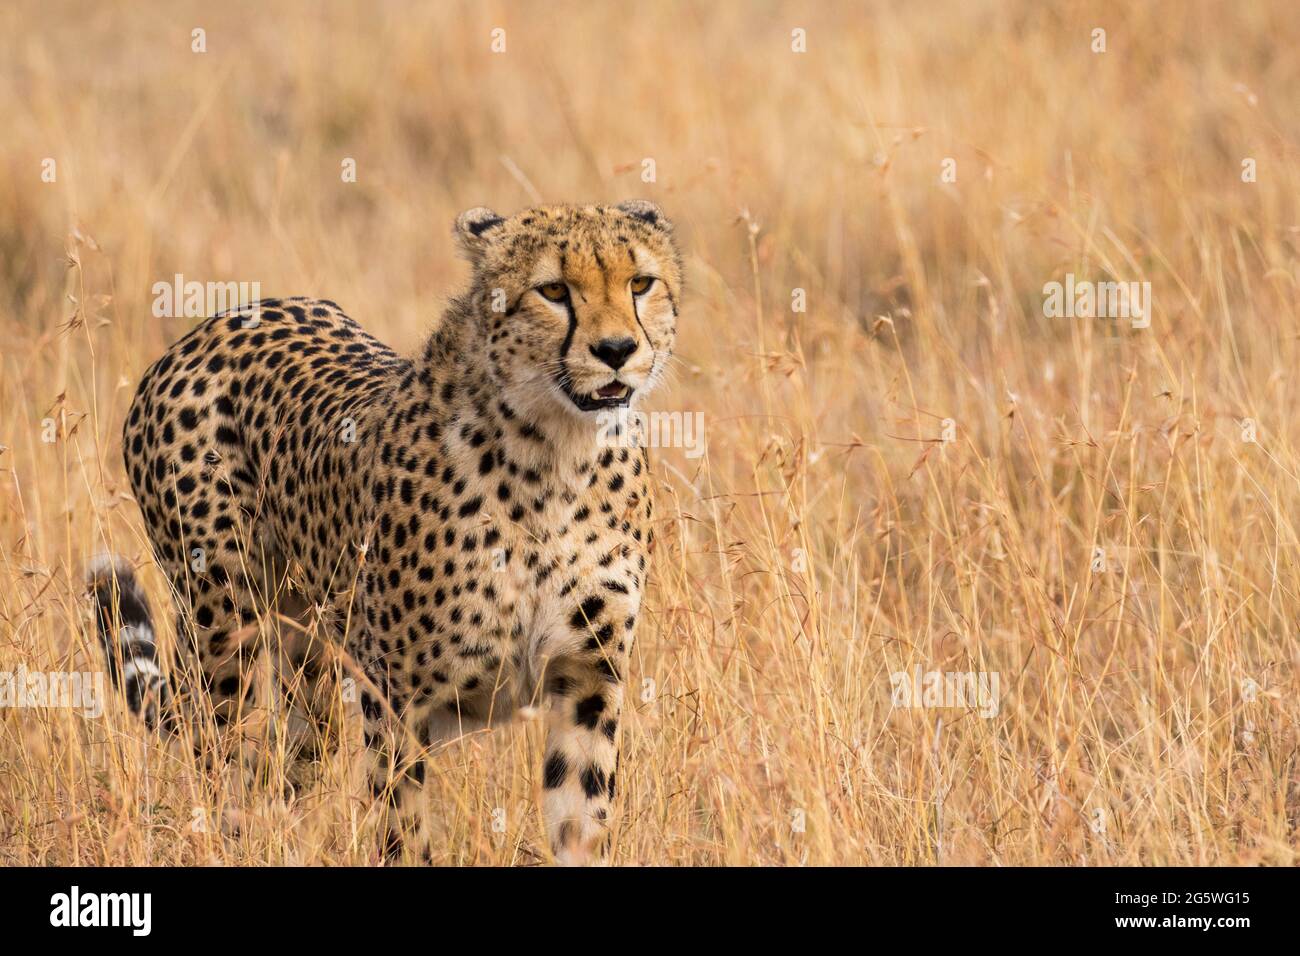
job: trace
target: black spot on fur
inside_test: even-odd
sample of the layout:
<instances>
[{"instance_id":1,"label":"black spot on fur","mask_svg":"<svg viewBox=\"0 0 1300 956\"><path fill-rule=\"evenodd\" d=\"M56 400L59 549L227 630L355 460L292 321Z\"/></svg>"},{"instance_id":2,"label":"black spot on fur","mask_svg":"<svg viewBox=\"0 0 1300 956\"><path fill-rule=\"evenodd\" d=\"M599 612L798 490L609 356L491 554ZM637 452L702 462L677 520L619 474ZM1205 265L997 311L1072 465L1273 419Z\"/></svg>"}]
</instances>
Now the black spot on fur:
<instances>
[{"instance_id":1,"label":"black spot on fur","mask_svg":"<svg viewBox=\"0 0 1300 956\"><path fill-rule=\"evenodd\" d=\"M608 779L604 771L594 765L590 765L582 772L581 781L584 792L588 798L593 798L602 794L607 790Z\"/></svg>"},{"instance_id":2,"label":"black spot on fur","mask_svg":"<svg viewBox=\"0 0 1300 956\"><path fill-rule=\"evenodd\" d=\"M575 717L577 723L589 729L595 729L605 706L604 698L598 694L594 694L578 702L576 706Z\"/></svg>"},{"instance_id":3,"label":"black spot on fur","mask_svg":"<svg viewBox=\"0 0 1300 956\"><path fill-rule=\"evenodd\" d=\"M592 595L585 599L572 616L570 622L574 629L582 630L587 628L598 616L605 605L604 599L596 595Z\"/></svg>"},{"instance_id":4,"label":"black spot on fur","mask_svg":"<svg viewBox=\"0 0 1300 956\"><path fill-rule=\"evenodd\" d=\"M543 784L546 789L556 789L563 785L568 772L567 762L561 754L554 752L547 758L544 767L544 775Z\"/></svg>"}]
</instances>

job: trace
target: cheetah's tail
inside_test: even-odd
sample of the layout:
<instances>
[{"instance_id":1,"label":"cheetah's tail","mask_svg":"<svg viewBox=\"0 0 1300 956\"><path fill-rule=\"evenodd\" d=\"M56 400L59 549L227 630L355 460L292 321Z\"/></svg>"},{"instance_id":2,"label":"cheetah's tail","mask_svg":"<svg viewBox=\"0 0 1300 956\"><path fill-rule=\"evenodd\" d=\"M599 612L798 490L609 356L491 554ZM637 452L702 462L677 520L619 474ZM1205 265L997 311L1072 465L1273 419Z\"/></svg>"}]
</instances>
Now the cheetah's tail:
<instances>
[{"instance_id":1,"label":"cheetah's tail","mask_svg":"<svg viewBox=\"0 0 1300 956\"><path fill-rule=\"evenodd\" d=\"M98 630L105 653L111 678L124 692L131 710L142 717L151 729L158 726L160 717L166 719L170 696L168 683L158 664L156 641L147 599L130 565L117 555L102 555L92 560L87 569L87 584L92 594Z\"/></svg>"}]
</instances>

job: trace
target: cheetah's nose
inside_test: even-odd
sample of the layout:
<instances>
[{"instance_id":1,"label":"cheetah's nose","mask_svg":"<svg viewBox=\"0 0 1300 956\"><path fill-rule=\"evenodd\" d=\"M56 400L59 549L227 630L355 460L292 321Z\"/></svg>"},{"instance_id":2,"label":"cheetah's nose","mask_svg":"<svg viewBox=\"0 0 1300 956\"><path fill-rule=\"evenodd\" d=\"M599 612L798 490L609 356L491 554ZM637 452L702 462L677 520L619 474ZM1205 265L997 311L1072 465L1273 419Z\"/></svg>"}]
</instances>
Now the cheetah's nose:
<instances>
[{"instance_id":1,"label":"cheetah's nose","mask_svg":"<svg viewBox=\"0 0 1300 956\"><path fill-rule=\"evenodd\" d=\"M624 365L628 358L637 348L636 340L628 336L618 338L606 338L601 340L595 345L590 347L591 353L614 370L618 370Z\"/></svg>"}]
</instances>

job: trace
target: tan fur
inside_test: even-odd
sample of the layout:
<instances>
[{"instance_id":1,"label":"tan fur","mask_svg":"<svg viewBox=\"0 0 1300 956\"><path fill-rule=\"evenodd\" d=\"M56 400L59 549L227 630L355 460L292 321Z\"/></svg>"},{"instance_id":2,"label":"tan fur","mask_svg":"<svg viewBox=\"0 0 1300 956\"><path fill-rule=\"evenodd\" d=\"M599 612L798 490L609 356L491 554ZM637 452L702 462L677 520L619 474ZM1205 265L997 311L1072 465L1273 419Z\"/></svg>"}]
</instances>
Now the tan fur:
<instances>
[{"instance_id":1,"label":"tan fur","mask_svg":"<svg viewBox=\"0 0 1300 956\"><path fill-rule=\"evenodd\" d=\"M236 638L257 620L254 607L290 575L309 603L326 609L333 636L366 673L362 702L373 761L372 786L388 805L389 851L398 853L430 747L447 736L504 719L523 706L546 706L550 728L543 777L549 835L558 858L578 863L603 854L615 781L617 723L627 662L645 582L652 516L645 451L597 444L599 410L579 407L601 389L631 388L630 403L638 404L663 376L675 336L682 272L670 226L656 206L635 202L616 206L543 206L506 219L480 208L459 217L455 232L474 270L468 291L456 299L417 359L399 358L326 300L286 299L208 320L171 348L144 376L124 430L127 466L158 557L179 597L184 649L206 688L218 719L229 721L247 687L257 643ZM306 678L303 707L319 723L325 667L319 646L289 654ZM635 347L617 370L600 357L602 344L631 338ZM557 304L536 290L547 283L563 283L567 299ZM628 291L638 275L655 279L643 295Z\"/></svg>"}]
</instances>

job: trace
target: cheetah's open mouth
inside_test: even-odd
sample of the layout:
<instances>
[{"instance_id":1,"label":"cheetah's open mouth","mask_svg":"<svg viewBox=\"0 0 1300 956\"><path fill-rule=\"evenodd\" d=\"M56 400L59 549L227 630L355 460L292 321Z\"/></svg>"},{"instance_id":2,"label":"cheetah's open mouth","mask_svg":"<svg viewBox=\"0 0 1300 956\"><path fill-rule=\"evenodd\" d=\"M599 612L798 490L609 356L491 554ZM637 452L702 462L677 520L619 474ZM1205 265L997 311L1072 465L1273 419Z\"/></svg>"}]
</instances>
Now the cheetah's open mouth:
<instances>
[{"instance_id":1,"label":"cheetah's open mouth","mask_svg":"<svg viewBox=\"0 0 1300 956\"><path fill-rule=\"evenodd\" d=\"M587 394L576 393L571 387L566 386L564 390L577 407L584 411L589 411L614 407L625 407L630 400L633 391L631 387L617 380Z\"/></svg>"}]
</instances>

